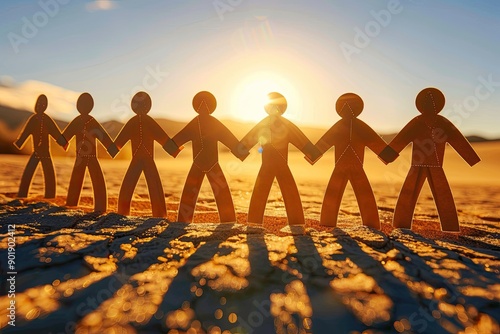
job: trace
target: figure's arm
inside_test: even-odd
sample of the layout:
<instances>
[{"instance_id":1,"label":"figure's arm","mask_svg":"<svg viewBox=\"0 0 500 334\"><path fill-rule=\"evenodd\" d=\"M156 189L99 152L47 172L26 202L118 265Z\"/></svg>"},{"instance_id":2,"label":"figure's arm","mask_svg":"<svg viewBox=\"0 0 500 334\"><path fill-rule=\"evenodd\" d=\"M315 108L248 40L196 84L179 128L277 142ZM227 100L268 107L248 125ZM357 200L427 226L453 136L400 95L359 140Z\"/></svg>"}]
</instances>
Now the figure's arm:
<instances>
[{"instance_id":1,"label":"figure's arm","mask_svg":"<svg viewBox=\"0 0 500 334\"><path fill-rule=\"evenodd\" d=\"M337 126L335 125L334 125L317 141L316 146L322 155L327 151L333 146L335 145L335 142L337 130Z\"/></svg>"},{"instance_id":2,"label":"figure's arm","mask_svg":"<svg viewBox=\"0 0 500 334\"><path fill-rule=\"evenodd\" d=\"M419 126L420 122L417 116L410 121L393 139L379 155L379 159L380 158L387 164L395 160L399 155L399 154L407 145L413 141L416 136L418 131L420 131Z\"/></svg>"},{"instance_id":3,"label":"figure's arm","mask_svg":"<svg viewBox=\"0 0 500 334\"><path fill-rule=\"evenodd\" d=\"M442 135L446 136L446 140L457 152L470 166L477 164L481 160L469 142L455 126L450 121L443 117L442 116L442 121L444 125L443 129L445 133Z\"/></svg>"},{"instance_id":4,"label":"figure's arm","mask_svg":"<svg viewBox=\"0 0 500 334\"><path fill-rule=\"evenodd\" d=\"M173 137L172 136L172 141L174 141L176 145L180 147L189 141L191 141L194 135L199 133L199 126L197 117L192 120L181 130Z\"/></svg>"},{"instance_id":5,"label":"figure's arm","mask_svg":"<svg viewBox=\"0 0 500 334\"><path fill-rule=\"evenodd\" d=\"M407 145L413 141L416 135L419 130L419 126L418 128L419 121L417 117L416 117L410 121L396 136L388 145L398 153L400 153Z\"/></svg>"},{"instance_id":6,"label":"figure's arm","mask_svg":"<svg viewBox=\"0 0 500 334\"><path fill-rule=\"evenodd\" d=\"M230 130L222 123L218 120L216 120L216 127L215 131L218 133L218 137L219 141L229 148L234 155L242 161L249 155L249 150L245 149L240 146L240 142L238 140Z\"/></svg>"},{"instance_id":7,"label":"figure's arm","mask_svg":"<svg viewBox=\"0 0 500 334\"><path fill-rule=\"evenodd\" d=\"M183 147L179 148L172 140L159 124L152 118L148 118L148 124L147 128L153 135L154 140L158 142L162 147L167 152L174 157L176 157Z\"/></svg>"},{"instance_id":8,"label":"figure's arm","mask_svg":"<svg viewBox=\"0 0 500 334\"><path fill-rule=\"evenodd\" d=\"M79 122L79 117L76 117L75 119L68 124L64 130L63 129L62 135L68 143L72 138L73 137L77 135Z\"/></svg>"},{"instance_id":9,"label":"figure's arm","mask_svg":"<svg viewBox=\"0 0 500 334\"><path fill-rule=\"evenodd\" d=\"M133 122L133 118L125 124L115 139L114 143L119 151L127 143L131 139L133 135L136 130L131 123Z\"/></svg>"},{"instance_id":10,"label":"figure's arm","mask_svg":"<svg viewBox=\"0 0 500 334\"><path fill-rule=\"evenodd\" d=\"M67 152L69 145L71 139L77 134L79 121L78 122L79 117L77 117L72 121L70 122L62 132L61 137L62 137L61 142L65 141L66 143L63 147Z\"/></svg>"},{"instance_id":11,"label":"figure's arm","mask_svg":"<svg viewBox=\"0 0 500 334\"><path fill-rule=\"evenodd\" d=\"M64 148L66 150L69 144L65 137L62 134L59 128L52 118L47 115L45 115L45 121L47 126L48 132L48 134L54 138L58 144Z\"/></svg>"},{"instance_id":12,"label":"figure's arm","mask_svg":"<svg viewBox=\"0 0 500 334\"><path fill-rule=\"evenodd\" d=\"M286 126L287 126L290 143L298 148L302 152L304 153L306 158L310 163L314 163L322 156L322 152L314 145L312 143L298 127L290 121L286 120Z\"/></svg>"},{"instance_id":13,"label":"figure's arm","mask_svg":"<svg viewBox=\"0 0 500 334\"><path fill-rule=\"evenodd\" d=\"M17 140L16 140L14 144L18 149L22 149L26 141L31 134L32 136L34 124L33 116L31 116L28 120L26 124L20 134Z\"/></svg>"},{"instance_id":14,"label":"figure's arm","mask_svg":"<svg viewBox=\"0 0 500 334\"><path fill-rule=\"evenodd\" d=\"M170 140L170 138L160 125L152 118L148 118L147 129L147 131L152 133L154 140L158 142L159 144L163 146L166 142Z\"/></svg>"},{"instance_id":15,"label":"figure's arm","mask_svg":"<svg viewBox=\"0 0 500 334\"><path fill-rule=\"evenodd\" d=\"M183 146L186 142L191 141L194 134L199 132L198 123L198 118L196 117L192 120L172 138L166 141L163 147L168 153L174 157L176 157L180 151L184 148Z\"/></svg>"},{"instance_id":16,"label":"figure's arm","mask_svg":"<svg viewBox=\"0 0 500 334\"><path fill-rule=\"evenodd\" d=\"M357 120L356 124L357 126L357 131L359 131L359 135L363 138L364 142L373 152L377 154L382 161L387 164L395 160L399 155L396 151L387 144L374 130L361 120Z\"/></svg>"},{"instance_id":17,"label":"figure's arm","mask_svg":"<svg viewBox=\"0 0 500 334\"><path fill-rule=\"evenodd\" d=\"M268 118L264 118L264 119L254 126L241 140L237 146L236 150L240 156L246 158L249 154L250 149L254 146L259 142L259 134L266 125Z\"/></svg>"},{"instance_id":18,"label":"figure's arm","mask_svg":"<svg viewBox=\"0 0 500 334\"><path fill-rule=\"evenodd\" d=\"M118 152L119 151L116 145L111 138L108 133L97 120L94 119L94 128L96 132L96 137L103 145L106 149L109 155L114 158Z\"/></svg>"},{"instance_id":19,"label":"figure's arm","mask_svg":"<svg viewBox=\"0 0 500 334\"><path fill-rule=\"evenodd\" d=\"M259 139L259 133L264 126L267 119L266 117L265 119L261 121L257 124L242 138L239 145L249 150L258 143Z\"/></svg>"}]
</instances>

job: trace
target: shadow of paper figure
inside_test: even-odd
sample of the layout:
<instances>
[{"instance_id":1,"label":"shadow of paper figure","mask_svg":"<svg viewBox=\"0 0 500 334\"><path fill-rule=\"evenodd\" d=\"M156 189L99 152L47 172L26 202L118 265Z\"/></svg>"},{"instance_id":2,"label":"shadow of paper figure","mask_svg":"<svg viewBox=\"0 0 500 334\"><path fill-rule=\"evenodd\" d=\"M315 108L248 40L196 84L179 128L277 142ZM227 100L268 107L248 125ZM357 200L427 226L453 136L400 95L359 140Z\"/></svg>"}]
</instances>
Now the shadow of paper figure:
<instances>
[{"instance_id":1,"label":"shadow of paper figure","mask_svg":"<svg viewBox=\"0 0 500 334\"><path fill-rule=\"evenodd\" d=\"M410 143L413 143L411 168L401 190L395 209L393 221L393 227L411 229L414 210L423 184L427 178L438 211L442 231L459 232L458 215L451 190L442 167L446 143L449 143L471 167L481 160L468 141L452 123L443 116L438 115L445 105L445 98L442 92L435 88L426 88L417 95L415 103L421 114L410 121L389 144L398 153Z\"/></svg>"},{"instance_id":2,"label":"shadow of paper figure","mask_svg":"<svg viewBox=\"0 0 500 334\"><path fill-rule=\"evenodd\" d=\"M241 151L248 150L258 143L260 144L259 151L262 155L262 164L257 177L250 201L248 216L248 222L262 224L267 201L274 179L276 178L281 191L288 219L289 225L301 225L305 224L303 209L297 186L288 165L288 145L292 144L304 153L310 160L315 161L321 155L317 149L297 126L282 116L287 107L287 102L284 96L279 93L273 92L268 94L269 102L265 107L268 116L256 125L241 141Z\"/></svg>"},{"instance_id":3,"label":"shadow of paper figure","mask_svg":"<svg viewBox=\"0 0 500 334\"><path fill-rule=\"evenodd\" d=\"M130 119L124 126L115 140L116 147L120 149L129 141L131 141L132 149L132 159L129 167L124 177L120 190L118 200L118 213L124 215L130 215L131 202L134 190L142 172L144 174L148 189L152 208L152 213L153 217L166 217L166 205L164 191L157 167L154 161L154 142L156 141L163 146L171 139L155 120L147 115L153 105L150 96L145 92L138 92L133 97L131 103L131 108L137 115Z\"/></svg>"},{"instance_id":4,"label":"shadow of paper figure","mask_svg":"<svg viewBox=\"0 0 500 334\"><path fill-rule=\"evenodd\" d=\"M333 146L335 147L335 167L325 192L320 219L320 225L336 226L342 198L348 181L350 182L357 200L363 224L373 228L380 229L379 215L374 194L363 167L365 147L370 148L374 153L385 156L386 160L394 160L397 155L375 131L365 123L357 118L364 108L363 100L357 95L353 93L346 93L339 97L336 103L336 110L342 119L333 125L320 139L316 145L322 155Z\"/></svg>"},{"instance_id":5,"label":"shadow of paper figure","mask_svg":"<svg viewBox=\"0 0 500 334\"><path fill-rule=\"evenodd\" d=\"M247 156L248 152L238 152L239 140L230 132L228 128L217 119L211 115L216 108L217 104L215 97L209 92L203 91L195 95L192 102L194 110L199 114L178 133L172 139L165 147L166 151L172 154L188 141L192 141L193 151L193 164L188 174L181 197L177 221L189 223L193 220L195 206L203 180L206 175L210 183L216 201L220 222L236 222L236 216L232 198L228 184L218 161L218 141L229 148L234 155L242 160Z\"/></svg>"},{"instance_id":6,"label":"shadow of paper figure","mask_svg":"<svg viewBox=\"0 0 500 334\"><path fill-rule=\"evenodd\" d=\"M102 143L112 158L116 155L117 149L112 140L106 131L93 117L89 115L94 106L94 101L92 97L89 93L84 93L79 96L77 103L77 109L80 114L64 128L63 135L68 142L75 136L76 152L76 157L69 185L66 206L77 206L78 204L83 184L86 169L88 169L92 184L94 199L94 212L105 212L107 209L107 191L104 176L97 157L97 139Z\"/></svg>"},{"instance_id":7,"label":"shadow of paper figure","mask_svg":"<svg viewBox=\"0 0 500 334\"><path fill-rule=\"evenodd\" d=\"M67 142L61 134L60 130L51 117L45 114L48 105L48 101L46 96L42 94L38 97L34 108L35 114L29 118L18 139L14 144L17 148L21 149L31 135L33 143L33 152L26 166L21 179L18 196L22 198L27 197L34 174L39 163L41 163L43 172L45 187L44 198L55 198L56 194L56 180L54 168L51 157L49 136L55 139L60 146L67 147Z\"/></svg>"}]
</instances>

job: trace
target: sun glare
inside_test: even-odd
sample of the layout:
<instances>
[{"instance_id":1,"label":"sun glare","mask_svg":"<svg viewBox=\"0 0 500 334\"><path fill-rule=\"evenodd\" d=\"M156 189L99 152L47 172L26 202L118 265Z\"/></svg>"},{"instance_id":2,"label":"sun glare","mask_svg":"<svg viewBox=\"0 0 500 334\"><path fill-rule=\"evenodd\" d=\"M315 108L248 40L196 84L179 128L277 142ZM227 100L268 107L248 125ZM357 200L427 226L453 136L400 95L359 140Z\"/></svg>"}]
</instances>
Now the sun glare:
<instances>
[{"instance_id":1,"label":"sun glare","mask_svg":"<svg viewBox=\"0 0 500 334\"><path fill-rule=\"evenodd\" d=\"M273 92L278 92L284 95L288 102L288 106L298 106L298 95L295 91L294 87L286 80L274 74L265 72L258 72L243 79L239 85L235 87L232 100L232 116L237 119L250 122L257 122L267 116L264 107L269 101L268 93ZM287 118L294 118L293 107L286 111Z\"/></svg>"}]
</instances>

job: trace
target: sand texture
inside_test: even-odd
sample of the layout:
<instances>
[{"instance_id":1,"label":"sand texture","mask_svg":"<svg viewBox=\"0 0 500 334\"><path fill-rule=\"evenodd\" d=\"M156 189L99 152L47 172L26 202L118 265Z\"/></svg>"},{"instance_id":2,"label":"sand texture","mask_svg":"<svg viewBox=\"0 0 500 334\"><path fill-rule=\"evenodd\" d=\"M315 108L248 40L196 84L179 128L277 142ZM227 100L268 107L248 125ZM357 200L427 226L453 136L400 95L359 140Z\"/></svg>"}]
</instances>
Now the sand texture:
<instances>
[{"instance_id":1,"label":"sand texture","mask_svg":"<svg viewBox=\"0 0 500 334\"><path fill-rule=\"evenodd\" d=\"M425 186L418 203L412 231L393 229L391 224L394 205L406 173L405 156L386 168L373 154L368 155L365 168L374 188L382 224L382 232L362 226L354 194L349 186L344 195L337 229L320 226L318 222L324 190L333 168L333 156L329 155L312 167L297 153L292 154L290 161L302 198L306 219L305 229L289 229L279 188L275 184L270 194L263 227L249 226L245 222L248 205L259 164L259 155L254 154L243 164L227 153L221 154L221 164L231 188L239 221L220 225L210 186L205 182L199 197L194 224L175 223L179 198L191 159L185 151L175 160L161 156L158 163L168 208L168 219L151 218L146 184L142 178L134 196L131 217L115 214L120 183L127 168L127 160L102 162L109 193L109 213L92 214L91 184L86 177L79 208L64 208L67 186L73 163L71 159L57 158L55 162L58 186L55 200L43 200L43 184L40 171L35 177L29 199L16 199L17 189L27 156L0 156L0 257L2 277L0 296L0 332L8 333L310 333L499 333L500 311L500 183L497 174L497 142L474 145L480 156L490 156L472 170L451 151L446 157L445 166L458 208L461 233L442 233L430 190ZM9 298L5 295L8 224L16 225L16 327L7 325Z\"/></svg>"}]
</instances>

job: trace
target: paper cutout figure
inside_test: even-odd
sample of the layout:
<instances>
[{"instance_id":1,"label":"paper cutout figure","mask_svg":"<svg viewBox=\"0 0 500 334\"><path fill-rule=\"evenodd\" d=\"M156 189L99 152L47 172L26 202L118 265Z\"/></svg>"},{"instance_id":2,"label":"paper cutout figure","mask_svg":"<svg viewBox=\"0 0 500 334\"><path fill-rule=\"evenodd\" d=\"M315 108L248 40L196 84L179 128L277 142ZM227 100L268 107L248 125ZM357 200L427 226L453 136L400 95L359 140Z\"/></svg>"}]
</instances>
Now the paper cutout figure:
<instances>
[{"instance_id":1,"label":"paper cutout figure","mask_svg":"<svg viewBox=\"0 0 500 334\"><path fill-rule=\"evenodd\" d=\"M51 157L49 136L55 139L60 146L67 147L67 142L61 134L60 130L51 117L45 114L48 105L48 101L46 96L42 94L38 97L34 108L35 114L29 118L20 135L14 145L21 150L29 137L32 136L33 146L33 152L26 166L21 179L18 196L22 198L27 197L34 174L39 163L41 163L43 172L45 187L44 198L55 198L56 194L56 180L54 168Z\"/></svg>"},{"instance_id":2,"label":"paper cutout figure","mask_svg":"<svg viewBox=\"0 0 500 334\"><path fill-rule=\"evenodd\" d=\"M141 174L143 172L147 183L152 208L152 213L153 217L166 217L167 212L164 191L157 167L154 161L154 142L156 141L163 146L171 139L155 120L147 115L153 105L150 96L145 92L138 92L133 97L131 103L131 108L137 115L130 119L124 126L115 140L116 145L120 150L130 139L132 147L132 159L129 167L125 175L120 189L118 201L118 213L124 215L129 215L133 193Z\"/></svg>"},{"instance_id":3,"label":"paper cutout figure","mask_svg":"<svg viewBox=\"0 0 500 334\"><path fill-rule=\"evenodd\" d=\"M387 160L394 160L397 155L375 131L365 123L357 118L364 108L364 102L359 96L353 93L346 93L339 97L336 103L336 110L342 119L333 125L320 139L316 145L322 155L333 146L335 147L335 167L325 192L320 219L320 225L336 226L340 207L343 194L348 180L351 184L357 200L363 224L373 228L380 229L379 215L374 194L363 167L365 147L369 148L378 155L383 154Z\"/></svg>"},{"instance_id":4,"label":"paper cutout figure","mask_svg":"<svg viewBox=\"0 0 500 334\"><path fill-rule=\"evenodd\" d=\"M204 177L207 176L214 194L221 222L236 222L236 216L232 198L228 184L218 161L218 141L229 148L234 155L243 160L249 153L238 151L239 141L220 121L211 115L216 108L217 104L215 97L209 92L203 90L194 96L192 104L195 111L199 114L178 133L172 139L164 148L171 154L188 141L192 141L193 151L193 164L188 174L184 188L181 196L177 221L189 223L193 220L195 206Z\"/></svg>"},{"instance_id":5,"label":"paper cutout figure","mask_svg":"<svg viewBox=\"0 0 500 334\"><path fill-rule=\"evenodd\" d=\"M257 177L251 198L248 215L248 223L262 224L267 201L274 179L277 179L283 198L288 219L289 225L305 225L303 209L297 186L288 165L288 145L291 143L304 153L310 160L315 161L321 155L318 150L302 132L298 127L282 116L287 107L287 102L284 96L276 92L268 93L269 103L264 107L269 116L265 118L254 127L241 141L241 151L248 150L258 143L262 146L258 149L262 154L262 164Z\"/></svg>"},{"instance_id":6,"label":"paper cutout figure","mask_svg":"<svg viewBox=\"0 0 500 334\"><path fill-rule=\"evenodd\" d=\"M421 114L410 121L389 144L395 151L399 152L409 144L413 142L411 167L401 190L395 209L393 221L393 227L411 229L413 215L418 197L424 182L427 179L431 189L438 212L442 231L459 232L458 215L451 190L442 167L446 143L449 143L471 167L481 160L468 141L452 123L443 116L438 115L445 105L445 98L442 92L435 88L426 88L417 95L415 103Z\"/></svg>"},{"instance_id":7,"label":"paper cutout figure","mask_svg":"<svg viewBox=\"0 0 500 334\"><path fill-rule=\"evenodd\" d=\"M71 138L76 137L76 158L70 180L66 204L68 206L77 206L79 200L87 167L91 179L94 198L94 212L105 212L107 209L107 191L104 176L97 157L97 139L102 143L112 158L116 155L117 149L112 140L106 131L93 117L89 115L94 106L94 101L92 97L89 93L82 93L77 100L77 109L80 114L64 128L63 135L68 142Z\"/></svg>"}]
</instances>

